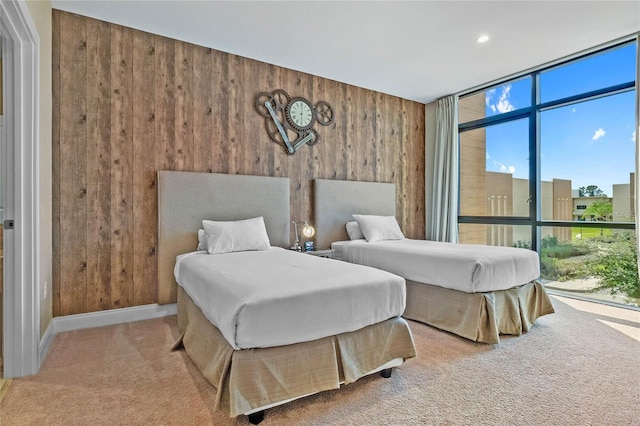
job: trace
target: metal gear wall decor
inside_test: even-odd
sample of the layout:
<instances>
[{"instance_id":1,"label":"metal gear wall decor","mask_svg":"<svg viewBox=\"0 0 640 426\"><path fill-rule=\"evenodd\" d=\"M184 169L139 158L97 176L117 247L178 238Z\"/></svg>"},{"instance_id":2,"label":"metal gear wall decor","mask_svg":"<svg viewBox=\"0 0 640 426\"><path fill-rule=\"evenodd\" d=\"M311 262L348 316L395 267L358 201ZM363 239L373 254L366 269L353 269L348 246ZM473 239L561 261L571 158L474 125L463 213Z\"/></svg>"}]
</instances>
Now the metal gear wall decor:
<instances>
[{"instance_id":1,"label":"metal gear wall decor","mask_svg":"<svg viewBox=\"0 0 640 426\"><path fill-rule=\"evenodd\" d=\"M283 144L288 154L293 155L301 147L305 145L316 145L320 140L320 136L312 126L317 123L326 127L334 122L334 114L332 106L327 102L321 101L314 105L304 97L290 97L286 91L278 89L271 92L260 92L256 97L255 107L259 114L265 118L265 123L268 135L276 143Z\"/></svg>"}]
</instances>

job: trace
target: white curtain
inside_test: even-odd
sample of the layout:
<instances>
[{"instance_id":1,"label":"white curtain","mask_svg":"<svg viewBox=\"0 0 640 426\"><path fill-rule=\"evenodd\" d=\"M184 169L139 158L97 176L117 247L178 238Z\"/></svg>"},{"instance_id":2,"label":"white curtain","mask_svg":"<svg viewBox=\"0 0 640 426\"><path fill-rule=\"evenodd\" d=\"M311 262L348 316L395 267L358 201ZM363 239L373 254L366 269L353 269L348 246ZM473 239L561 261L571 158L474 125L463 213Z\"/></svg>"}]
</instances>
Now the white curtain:
<instances>
[{"instance_id":1,"label":"white curtain","mask_svg":"<svg viewBox=\"0 0 640 426\"><path fill-rule=\"evenodd\" d=\"M455 95L438 100L436 111L436 129L435 150L431 213L430 235L428 239L436 241L458 242L458 187L459 175L458 164L459 158L457 104Z\"/></svg>"}]
</instances>

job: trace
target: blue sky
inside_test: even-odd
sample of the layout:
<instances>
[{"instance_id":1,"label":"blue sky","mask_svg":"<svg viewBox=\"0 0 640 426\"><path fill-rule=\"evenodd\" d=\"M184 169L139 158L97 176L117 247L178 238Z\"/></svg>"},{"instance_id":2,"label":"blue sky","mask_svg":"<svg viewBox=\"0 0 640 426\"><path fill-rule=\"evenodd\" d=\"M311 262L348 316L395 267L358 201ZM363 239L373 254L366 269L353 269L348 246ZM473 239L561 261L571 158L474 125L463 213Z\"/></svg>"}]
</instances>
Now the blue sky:
<instances>
[{"instance_id":1,"label":"blue sky","mask_svg":"<svg viewBox=\"0 0 640 426\"><path fill-rule=\"evenodd\" d=\"M542 112L541 117L541 174L543 180L548 181L555 178L572 180L572 189L593 184L599 186L607 195L612 196L612 184L629 183L629 173L635 170L635 95L632 91ZM544 102L635 80L635 45L629 45L565 66L542 73L540 77L541 100ZM511 173L517 178L528 179L528 120L521 120L487 128L487 171ZM530 80L524 79L508 85L500 86L486 92L486 113L489 116L530 106Z\"/></svg>"}]
</instances>

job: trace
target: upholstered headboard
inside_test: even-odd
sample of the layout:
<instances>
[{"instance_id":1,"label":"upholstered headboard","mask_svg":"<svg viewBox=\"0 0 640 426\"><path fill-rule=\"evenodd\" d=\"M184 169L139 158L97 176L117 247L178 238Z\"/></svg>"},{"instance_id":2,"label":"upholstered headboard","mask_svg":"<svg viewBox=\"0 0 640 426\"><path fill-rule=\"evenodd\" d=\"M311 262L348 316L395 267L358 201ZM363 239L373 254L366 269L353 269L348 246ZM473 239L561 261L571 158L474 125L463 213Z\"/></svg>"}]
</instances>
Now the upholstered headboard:
<instances>
[{"instance_id":1,"label":"upholstered headboard","mask_svg":"<svg viewBox=\"0 0 640 426\"><path fill-rule=\"evenodd\" d=\"M270 241L272 246L286 247L290 246L290 192L289 179L285 178L172 171L158 171L158 248L157 259L159 304L172 303L176 301L176 285L173 271L177 255L195 250L197 246L197 233L203 219L224 221L246 219L263 216Z\"/></svg>"},{"instance_id":2,"label":"upholstered headboard","mask_svg":"<svg viewBox=\"0 0 640 426\"><path fill-rule=\"evenodd\" d=\"M330 247L331 243L335 241L348 240L348 236L345 227L346 222L353 221L352 214L370 214L390 216L395 216L395 183L367 182L315 179L314 184L314 205L315 211L316 245L317 249L325 249Z\"/></svg>"}]
</instances>

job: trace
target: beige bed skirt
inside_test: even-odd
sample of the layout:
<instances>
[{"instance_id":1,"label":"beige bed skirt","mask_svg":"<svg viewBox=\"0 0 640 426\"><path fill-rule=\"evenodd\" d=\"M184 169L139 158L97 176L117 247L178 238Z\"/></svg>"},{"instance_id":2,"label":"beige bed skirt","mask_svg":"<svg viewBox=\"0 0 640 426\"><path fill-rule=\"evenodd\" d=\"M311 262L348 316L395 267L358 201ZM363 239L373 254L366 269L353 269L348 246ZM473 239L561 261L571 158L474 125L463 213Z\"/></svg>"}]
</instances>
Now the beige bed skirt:
<instances>
[{"instance_id":1,"label":"beige bed skirt","mask_svg":"<svg viewBox=\"0 0 640 426\"><path fill-rule=\"evenodd\" d=\"M217 388L215 409L228 411L231 417L252 412L259 408L326 390L339 388L341 383L349 384L394 359L408 359L416 356L412 334L405 320L398 317L354 331L313 341L278 347L243 350L233 350L217 328L210 323L182 288L178 286L178 325L182 335L174 348L183 348L209 382Z\"/></svg>"},{"instance_id":2,"label":"beige bed skirt","mask_svg":"<svg viewBox=\"0 0 640 426\"><path fill-rule=\"evenodd\" d=\"M492 344L500 343L499 334L519 335L529 330L537 318L554 312L551 301L544 288L539 282L534 281L512 289L485 293L467 293L407 280L407 303L403 317L425 323L474 341Z\"/></svg>"}]
</instances>

